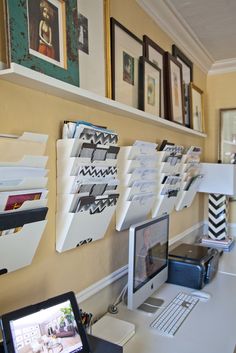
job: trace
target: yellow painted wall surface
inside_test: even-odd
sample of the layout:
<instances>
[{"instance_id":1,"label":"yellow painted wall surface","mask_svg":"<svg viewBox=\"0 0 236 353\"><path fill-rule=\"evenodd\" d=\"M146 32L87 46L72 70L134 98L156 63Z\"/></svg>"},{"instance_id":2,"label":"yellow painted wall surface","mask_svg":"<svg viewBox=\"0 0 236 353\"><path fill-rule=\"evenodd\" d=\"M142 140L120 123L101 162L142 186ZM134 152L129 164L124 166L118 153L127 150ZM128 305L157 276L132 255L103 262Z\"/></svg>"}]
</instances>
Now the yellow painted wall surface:
<instances>
[{"instance_id":1,"label":"yellow painted wall surface","mask_svg":"<svg viewBox=\"0 0 236 353\"><path fill-rule=\"evenodd\" d=\"M7 312L16 308L36 302L65 291L70 290L77 292L91 285L117 269L127 264L128 246L128 232L116 232L114 217L104 239L58 255L55 249L56 180L56 140L60 138L62 121L72 119L83 119L96 124L105 125L109 128L117 131L120 137L120 145L132 144L136 138L158 143L165 138L183 146L198 145L203 147L204 143L203 138L172 131L165 128L159 128L149 123L140 122L127 118L92 109L88 106L84 106L0 80L1 103L0 108L0 119L1 133L7 133L20 134L24 131L29 131L48 134L49 138L47 150L49 157L49 203L48 224L41 241L32 265L12 273L0 277L0 313ZM147 34L166 50L170 50L172 42L138 6L134 0L111 0L111 15L121 22L142 39L142 34ZM192 207L181 212L173 213L170 218L170 236L172 237L182 232L203 220L203 210L201 197L197 196ZM196 83L204 90L206 83L206 77L196 68L195 75Z\"/></svg>"},{"instance_id":2,"label":"yellow painted wall surface","mask_svg":"<svg viewBox=\"0 0 236 353\"><path fill-rule=\"evenodd\" d=\"M205 153L206 161L211 162L217 162L218 157L219 135L219 128L220 114L219 110L222 108L236 108L236 96L235 92L236 82L236 72L224 74L219 75L209 76L207 80L208 104L208 118L207 122L208 134L208 139L206 140L206 144ZM236 220L236 202L230 202L229 215L229 221L235 224Z\"/></svg>"}]
</instances>

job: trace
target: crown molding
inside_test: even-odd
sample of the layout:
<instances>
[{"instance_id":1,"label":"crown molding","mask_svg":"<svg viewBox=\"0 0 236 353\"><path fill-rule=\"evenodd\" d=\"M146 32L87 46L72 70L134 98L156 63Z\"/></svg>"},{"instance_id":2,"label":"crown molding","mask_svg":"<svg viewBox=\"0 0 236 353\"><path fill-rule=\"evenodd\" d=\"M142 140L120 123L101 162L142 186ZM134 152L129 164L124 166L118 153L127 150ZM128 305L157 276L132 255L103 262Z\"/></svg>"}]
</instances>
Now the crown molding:
<instances>
[{"instance_id":1,"label":"crown molding","mask_svg":"<svg viewBox=\"0 0 236 353\"><path fill-rule=\"evenodd\" d=\"M167 0L163 1L151 0L136 0L137 2L150 17L172 38L175 44L179 46L185 53L203 72L208 73L212 66L214 60L209 53L196 36L186 22L182 17L173 7Z\"/></svg>"},{"instance_id":2,"label":"crown molding","mask_svg":"<svg viewBox=\"0 0 236 353\"><path fill-rule=\"evenodd\" d=\"M228 59L216 61L212 66L208 73L210 75L215 75L227 73L236 72L236 58L231 58L233 59Z\"/></svg>"}]
</instances>

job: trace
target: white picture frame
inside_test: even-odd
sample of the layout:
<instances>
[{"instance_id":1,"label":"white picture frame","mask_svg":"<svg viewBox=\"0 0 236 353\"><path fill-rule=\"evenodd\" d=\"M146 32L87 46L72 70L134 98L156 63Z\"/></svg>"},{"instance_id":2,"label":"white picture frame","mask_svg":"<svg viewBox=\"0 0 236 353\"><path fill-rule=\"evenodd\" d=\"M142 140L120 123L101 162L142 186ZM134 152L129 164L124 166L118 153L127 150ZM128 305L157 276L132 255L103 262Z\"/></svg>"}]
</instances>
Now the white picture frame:
<instances>
[{"instance_id":1,"label":"white picture frame","mask_svg":"<svg viewBox=\"0 0 236 353\"><path fill-rule=\"evenodd\" d=\"M110 5L109 0L77 0L78 12L78 26L79 32L78 45L80 76L80 87L104 97L111 97L111 92L110 84L111 80L109 51L110 45L109 14Z\"/></svg>"}]
</instances>

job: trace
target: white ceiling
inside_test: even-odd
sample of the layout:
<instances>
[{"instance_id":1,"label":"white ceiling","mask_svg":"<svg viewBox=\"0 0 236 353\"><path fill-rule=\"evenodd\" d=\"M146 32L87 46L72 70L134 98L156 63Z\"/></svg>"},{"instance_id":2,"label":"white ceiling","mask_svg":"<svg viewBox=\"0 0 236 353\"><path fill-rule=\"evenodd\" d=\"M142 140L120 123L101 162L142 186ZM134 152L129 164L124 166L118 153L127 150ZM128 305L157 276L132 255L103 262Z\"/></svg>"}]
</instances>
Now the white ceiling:
<instances>
[{"instance_id":1,"label":"white ceiling","mask_svg":"<svg viewBox=\"0 0 236 353\"><path fill-rule=\"evenodd\" d=\"M236 72L236 0L135 0L172 39L175 44L196 64L205 72L209 74L219 74L229 72Z\"/></svg>"},{"instance_id":2,"label":"white ceiling","mask_svg":"<svg viewBox=\"0 0 236 353\"><path fill-rule=\"evenodd\" d=\"M236 58L236 47L235 43L236 39L236 0L164 0L172 9L178 17L182 17L182 24L186 25L200 41L214 61Z\"/></svg>"}]
</instances>

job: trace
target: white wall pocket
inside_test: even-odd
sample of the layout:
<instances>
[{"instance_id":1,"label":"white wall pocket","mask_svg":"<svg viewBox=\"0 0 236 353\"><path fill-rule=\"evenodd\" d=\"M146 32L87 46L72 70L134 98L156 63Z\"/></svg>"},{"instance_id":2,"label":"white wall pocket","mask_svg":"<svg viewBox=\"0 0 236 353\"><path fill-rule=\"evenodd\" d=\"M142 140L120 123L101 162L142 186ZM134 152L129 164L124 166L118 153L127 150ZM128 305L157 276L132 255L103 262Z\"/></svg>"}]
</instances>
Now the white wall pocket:
<instances>
[{"instance_id":1,"label":"white wall pocket","mask_svg":"<svg viewBox=\"0 0 236 353\"><path fill-rule=\"evenodd\" d=\"M44 220L42 221L26 224L17 232L13 234L9 234L0 236L0 275L13 271L31 264L32 261L39 244L40 240L45 228L48 221Z\"/></svg>"},{"instance_id":2,"label":"white wall pocket","mask_svg":"<svg viewBox=\"0 0 236 353\"><path fill-rule=\"evenodd\" d=\"M23 167L40 168L45 168L48 160L48 157L46 156L38 156L24 155L23 157L17 160L13 160L11 157L11 161L4 161L0 160L0 167L15 167L19 168Z\"/></svg>"},{"instance_id":3,"label":"white wall pocket","mask_svg":"<svg viewBox=\"0 0 236 353\"><path fill-rule=\"evenodd\" d=\"M127 229L133 224L146 220L148 215L150 212L154 202L155 198L155 194L149 193L151 194L145 194L137 195L133 197L132 201L127 201L122 198L120 198L117 205L116 214L116 230L121 231Z\"/></svg>"},{"instance_id":4,"label":"white wall pocket","mask_svg":"<svg viewBox=\"0 0 236 353\"><path fill-rule=\"evenodd\" d=\"M169 214L173 211L175 204L176 198L178 194L179 190L179 187L170 187L162 190L161 195L159 192L157 197L155 200L152 210L152 218L153 218Z\"/></svg>"},{"instance_id":5,"label":"white wall pocket","mask_svg":"<svg viewBox=\"0 0 236 353\"><path fill-rule=\"evenodd\" d=\"M47 198L48 191L44 189L26 189L28 190L13 191L9 191L1 192L0 195L0 213L2 212L14 210L15 211L20 210L24 210L37 208L46 207L47 203Z\"/></svg>"},{"instance_id":6,"label":"white wall pocket","mask_svg":"<svg viewBox=\"0 0 236 353\"><path fill-rule=\"evenodd\" d=\"M120 183L121 182L123 186L129 187L132 186L135 181L142 180L148 181L151 180L155 180L159 177L158 176L159 173L157 168L146 168L140 167L142 168L137 168L131 173L123 175L120 179Z\"/></svg>"},{"instance_id":7,"label":"white wall pocket","mask_svg":"<svg viewBox=\"0 0 236 353\"><path fill-rule=\"evenodd\" d=\"M109 179L101 178L96 179L94 178L86 179L88 178L83 178L76 176L70 176L68 177L57 178L57 186L58 194L64 193L62 194L79 193L77 194L85 193L88 195L98 196L99 195L108 194L115 191L118 185L118 180L113 178Z\"/></svg>"},{"instance_id":8,"label":"white wall pocket","mask_svg":"<svg viewBox=\"0 0 236 353\"><path fill-rule=\"evenodd\" d=\"M190 207L198 190L198 188L200 184L203 177L204 176L200 174L193 177L188 181L183 183L182 187L180 191L176 200L175 210L176 209L178 211L182 210L184 208Z\"/></svg>"},{"instance_id":9,"label":"white wall pocket","mask_svg":"<svg viewBox=\"0 0 236 353\"><path fill-rule=\"evenodd\" d=\"M29 155L29 150L31 155L44 155L46 148L46 144L48 137L47 135L24 132L22 136L18 137L12 137L0 136L0 148L1 162L13 162L20 161L24 156Z\"/></svg>"},{"instance_id":10,"label":"white wall pocket","mask_svg":"<svg viewBox=\"0 0 236 353\"><path fill-rule=\"evenodd\" d=\"M105 234L115 210L118 197L118 194L114 195L95 197L90 196L81 198L76 213L69 212L71 213L57 212L57 235L56 248L58 252L66 251L89 242L103 238Z\"/></svg>"},{"instance_id":11,"label":"white wall pocket","mask_svg":"<svg viewBox=\"0 0 236 353\"><path fill-rule=\"evenodd\" d=\"M77 157L86 158L90 159L91 161L98 160L115 159L117 156L120 147L115 146L103 145L99 144L95 144L87 142L81 139L70 139L62 140L57 140L58 155L61 159L73 157Z\"/></svg>"},{"instance_id":12,"label":"white wall pocket","mask_svg":"<svg viewBox=\"0 0 236 353\"><path fill-rule=\"evenodd\" d=\"M154 194L157 190L158 185L157 181L153 180L147 180L149 181L143 180L138 180L134 181L131 187L122 187L119 189L123 199L129 201L131 201L135 195L140 196L143 194L151 193Z\"/></svg>"},{"instance_id":13,"label":"white wall pocket","mask_svg":"<svg viewBox=\"0 0 236 353\"><path fill-rule=\"evenodd\" d=\"M44 188L47 186L47 182L48 178L46 177L28 177L30 178L19 179L21 178L16 179L12 178L6 179L0 179L0 193L1 191L14 190L21 190L29 188L30 189Z\"/></svg>"},{"instance_id":14,"label":"white wall pocket","mask_svg":"<svg viewBox=\"0 0 236 353\"><path fill-rule=\"evenodd\" d=\"M159 151L157 152L158 160L158 168L160 173L170 173L174 174L178 173L182 157L182 154L180 153L175 153L167 151Z\"/></svg>"}]
</instances>

